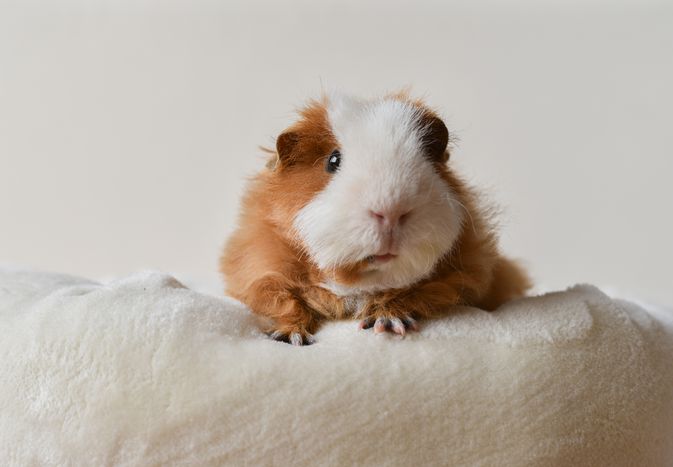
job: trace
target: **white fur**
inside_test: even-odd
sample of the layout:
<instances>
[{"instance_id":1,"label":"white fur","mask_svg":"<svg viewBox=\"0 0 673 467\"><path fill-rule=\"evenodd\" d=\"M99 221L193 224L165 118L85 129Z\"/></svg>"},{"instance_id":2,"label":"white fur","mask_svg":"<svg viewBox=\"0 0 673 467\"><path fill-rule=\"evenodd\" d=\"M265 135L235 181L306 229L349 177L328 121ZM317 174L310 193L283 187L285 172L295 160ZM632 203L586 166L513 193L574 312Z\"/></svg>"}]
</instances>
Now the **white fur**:
<instances>
[{"instance_id":1,"label":"white fur","mask_svg":"<svg viewBox=\"0 0 673 467\"><path fill-rule=\"evenodd\" d=\"M327 270L356 262L385 250L387 239L375 218L370 215L369 210L380 212L395 208L401 212L410 211L405 223L394 230L397 258L382 264L373 263L355 287L334 287L341 295L408 286L430 274L438 260L449 251L460 232L463 218L462 211L449 186L438 174L422 150L419 125L420 111L413 105L393 99L362 100L343 96L333 96L329 99L328 112L331 127L342 154L341 165L325 188L297 214L294 224L310 256L320 269Z\"/></svg>"}]
</instances>

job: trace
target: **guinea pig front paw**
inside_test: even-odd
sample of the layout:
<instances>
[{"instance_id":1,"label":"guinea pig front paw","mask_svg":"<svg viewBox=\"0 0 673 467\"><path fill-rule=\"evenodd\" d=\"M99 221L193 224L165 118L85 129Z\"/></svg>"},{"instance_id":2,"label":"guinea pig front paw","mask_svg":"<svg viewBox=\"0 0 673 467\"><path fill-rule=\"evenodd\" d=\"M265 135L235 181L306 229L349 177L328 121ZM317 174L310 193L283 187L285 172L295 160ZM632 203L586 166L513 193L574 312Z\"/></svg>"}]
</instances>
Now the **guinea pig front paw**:
<instances>
[{"instance_id":1,"label":"guinea pig front paw","mask_svg":"<svg viewBox=\"0 0 673 467\"><path fill-rule=\"evenodd\" d=\"M372 317L368 317L362 320L359 324L359 329L368 329L373 327L374 333L378 334L386 332L391 332L405 337L407 331L418 331L419 328L416 320L410 316L405 315L401 317L386 316Z\"/></svg>"},{"instance_id":2,"label":"guinea pig front paw","mask_svg":"<svg viewBox=\"0 0 673 467\"><path fill-rule=\"evenodd\" d=\"M310 345L315 343L315 339L313 335L304 330L298 329L289 329L285 330L276 330L268 334L271 339L287 343L296 346Z\"/></svg>"}]
</instances>

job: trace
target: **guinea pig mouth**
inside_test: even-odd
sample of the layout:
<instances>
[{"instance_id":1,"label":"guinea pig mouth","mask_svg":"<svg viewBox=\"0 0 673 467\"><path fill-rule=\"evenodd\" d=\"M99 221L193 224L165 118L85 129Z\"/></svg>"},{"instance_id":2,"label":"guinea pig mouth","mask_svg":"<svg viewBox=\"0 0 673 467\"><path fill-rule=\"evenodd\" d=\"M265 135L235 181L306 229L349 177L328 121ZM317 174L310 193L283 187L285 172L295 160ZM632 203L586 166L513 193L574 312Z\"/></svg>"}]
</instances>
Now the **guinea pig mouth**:
<instances>
[{"instance_id":1,"label":"guinea pig mouth","mask_svg":"<svg viewBox=\"0 0 673 467\"><path fill-rule=\"evenodd\" d=\"M389 253L381 255L371 255L367 257L365 259L371 263L385 263L390 261L397 257L397 255Z\"/></svg>"}]
</instances>

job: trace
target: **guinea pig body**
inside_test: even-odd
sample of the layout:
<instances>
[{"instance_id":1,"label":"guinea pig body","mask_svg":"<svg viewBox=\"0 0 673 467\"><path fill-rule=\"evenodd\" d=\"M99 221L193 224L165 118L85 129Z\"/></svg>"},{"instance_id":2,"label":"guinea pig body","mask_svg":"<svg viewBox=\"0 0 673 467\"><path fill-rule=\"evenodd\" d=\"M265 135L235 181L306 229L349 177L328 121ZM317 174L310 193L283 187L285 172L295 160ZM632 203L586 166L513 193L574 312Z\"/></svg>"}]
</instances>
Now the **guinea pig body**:
<instances>
[{"instance_id":1,"label":"guinea pig body","mask_svg":"<svg viewBox=\"0 0 673 467\"><path fill-rule=\"evenodd\" d=\"M362 327L402 334L417 329L416 320L449 313L452 305L471 305L492 310L504 302L523 295L530 285L523 269L499 253L496 234L479 204L479 197L448 167L448 132L442 121L425 105L401 93L371 100L334 95L310 102L300 113L300 119L277 138L276 150L268 166L252 180L243 199L239 226L226 245L221 261L228 293L248 305L254 313L270 318L270 332L273 337L297 345L313 343L312 334L324 319L360 318Z\"/></svg>"}]
</instances>

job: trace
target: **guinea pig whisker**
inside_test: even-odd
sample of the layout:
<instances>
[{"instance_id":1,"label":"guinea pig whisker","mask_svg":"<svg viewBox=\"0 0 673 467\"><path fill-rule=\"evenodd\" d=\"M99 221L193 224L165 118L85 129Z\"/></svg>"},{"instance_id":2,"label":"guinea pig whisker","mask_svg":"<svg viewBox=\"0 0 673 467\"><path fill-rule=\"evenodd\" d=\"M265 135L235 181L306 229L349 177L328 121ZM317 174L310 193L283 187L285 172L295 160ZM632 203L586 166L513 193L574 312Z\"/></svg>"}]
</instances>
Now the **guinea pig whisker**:
<instances>
[{"instance_id":1,"label":"guinea pig whisker","mask_svg":"<svg viewBox=\"0 0 673 467\"><path fill-rule=\"evenodd\" d=\"M452 197L451 201L461 207L462 209L467 215L470 220L473 232L474 233L476 234L477 232L472 215L465 205L457 199Z\"/></svg>"}]
</instances>

